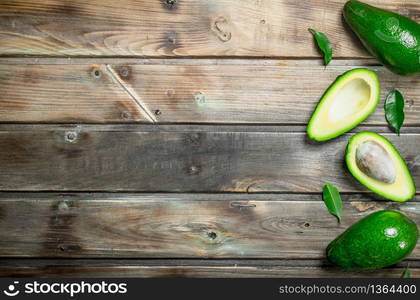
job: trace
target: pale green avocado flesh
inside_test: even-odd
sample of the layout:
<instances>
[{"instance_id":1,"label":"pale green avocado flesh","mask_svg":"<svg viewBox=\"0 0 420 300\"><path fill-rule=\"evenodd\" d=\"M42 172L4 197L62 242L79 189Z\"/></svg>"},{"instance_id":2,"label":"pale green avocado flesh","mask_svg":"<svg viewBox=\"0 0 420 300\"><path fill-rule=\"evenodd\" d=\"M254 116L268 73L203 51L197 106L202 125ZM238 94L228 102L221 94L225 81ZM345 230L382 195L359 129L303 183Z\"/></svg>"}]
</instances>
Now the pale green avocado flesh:
<instances>
[{"instance_id":1,"label":"pale green avocado flesh","mask_svg":"<svg viewBox=\"0 0 420 300\"><path fill-rule=\"evenodd\" d=\"M361 132L354 135L349 141L346 151L346 156L345 158L348 169L355 178L366 187L375 193L387 199L399 202L403 202L412 199L416 191L415 185L406 163L392 143L383 136L373 132ZM390 182L385 182L372 177L363 170L357 160L357 152L361 146L366 144L367 142L376 144L387 153L386 155L393 166L393 170L394 176Z\"/></svg>"},{"instance_id":2,"label":"pale green avocado flesh","mask_svg":"<svg viewBox=\"0 0 420 300\"><path fill-rule=\"evenodd\" d=\"M325 141L336 137L352 129L368 117L373 112L377 105L380 97L380 86L378 78L375 72L361 68L357 68L344 73L335 80L323 95L310 119L307 129L308 136L313 139L319 141Z\"/></svg>"}]
</instances>

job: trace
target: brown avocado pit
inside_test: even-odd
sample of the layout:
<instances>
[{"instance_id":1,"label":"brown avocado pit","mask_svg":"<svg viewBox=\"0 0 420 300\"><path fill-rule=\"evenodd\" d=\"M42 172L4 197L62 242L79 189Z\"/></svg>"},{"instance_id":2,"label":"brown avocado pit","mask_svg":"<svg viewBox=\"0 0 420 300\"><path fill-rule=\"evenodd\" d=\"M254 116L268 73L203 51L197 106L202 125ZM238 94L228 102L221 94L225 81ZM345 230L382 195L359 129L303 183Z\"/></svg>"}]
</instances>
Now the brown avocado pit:
<instances>
[{"instance_id":1,"label":"brown avocado pit","mask_svg":"<svg viewBox=\"0 0 420 300\"><path fill-rule=\"evenodd\" d=\"M374 141L366 141L359 145L356 151L356 162L359 169L364 173L370 177L377 180L382 182L391 184L395 182L396 178L396 169L390 156L386 150L378 143Z\"/></svg>"}]
</instances>

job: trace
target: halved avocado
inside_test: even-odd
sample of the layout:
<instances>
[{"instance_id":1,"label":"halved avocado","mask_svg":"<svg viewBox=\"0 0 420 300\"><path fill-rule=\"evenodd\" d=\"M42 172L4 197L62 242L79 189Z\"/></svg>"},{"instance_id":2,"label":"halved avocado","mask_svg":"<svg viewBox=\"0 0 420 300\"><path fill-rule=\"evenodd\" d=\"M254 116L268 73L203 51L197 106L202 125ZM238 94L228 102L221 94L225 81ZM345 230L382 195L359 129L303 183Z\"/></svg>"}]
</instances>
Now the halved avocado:
<instances>
[{"instance_id":1,"label":"halved avocado","mask_svg":"<svg viewBox=\"0 0 420 300\"><path fill-rule=\"evenodd\" d=\"M354 135L349 141L347 146L345 159L348 168L354 177L366 187L372 191L390 200L402 202L412 199L416 191L415 185L408 168L404 160L391 142L381 135L373 132L361 132ZM386 151L387 156L392 161L394 176L392 182L388 183L374 178L363 171L357 161L357 152L360 146L367 142L372 143L379 146L382 149Z\"/></svg>"},{"instance_id":2,"label":"halved avocado","mask_svg":"<svg viewBox=\"0 0 420 300\"><path fill-rule=\"evenodd\" d=\"M310 138L319 141L325 141L336 137L352 129L368 117L373 112L377 105L380 98L380 86L378 78L375 72L361 68L348 71L337 78L331 85L324 94L311 117L307 128L307 132Z\"/></svg>"}]
</instances>

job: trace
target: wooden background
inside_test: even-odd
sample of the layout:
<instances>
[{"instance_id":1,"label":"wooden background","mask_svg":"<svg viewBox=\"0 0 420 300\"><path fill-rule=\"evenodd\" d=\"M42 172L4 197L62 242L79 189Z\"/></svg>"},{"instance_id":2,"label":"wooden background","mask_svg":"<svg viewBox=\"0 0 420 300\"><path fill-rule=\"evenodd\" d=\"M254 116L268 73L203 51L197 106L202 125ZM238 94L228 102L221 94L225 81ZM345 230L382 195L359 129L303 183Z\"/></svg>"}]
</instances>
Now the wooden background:
<instances>
[{"instance_id":1,"label":"wooden background","mask_svg":"<svg viewBox=\"0 0 420 300\"><path fill-rule=\"evenodd\" d=\"M0 276L206 277L399 277L409 262L413 277L420 277L420 247L416 248L407 260L384 270L361 272L344 272L328 264L324 252L327 244L350 225L373 211L386 208L400 210L420 224L420 195L403 204L382 200L371 194L349 175L343 161L344 150L351 133L326 143L311 142L305 135L306 123L321 95L335 77L351 68L366 67L378 72L382 87L382 100L376 111L355 131L370 130L382 133L396 145L407 162L416 183L420 187L420 76L400 77L389 72L368 54L347 27L340 14L345 0L236 0L137 0L60 0L2 0L0 4ZM406 99L406 122L400 138L390 131L384 118L383 97L393 88L401 89ZM343 192L344 208L343 223L339 224L326 210L320 194L324 181L334 184ZM370 4L393 10L420 21L419 0L368 0ZM326 70L307 27L325 32L333 43L335 59Z\"/></svg>"}]
</instances>

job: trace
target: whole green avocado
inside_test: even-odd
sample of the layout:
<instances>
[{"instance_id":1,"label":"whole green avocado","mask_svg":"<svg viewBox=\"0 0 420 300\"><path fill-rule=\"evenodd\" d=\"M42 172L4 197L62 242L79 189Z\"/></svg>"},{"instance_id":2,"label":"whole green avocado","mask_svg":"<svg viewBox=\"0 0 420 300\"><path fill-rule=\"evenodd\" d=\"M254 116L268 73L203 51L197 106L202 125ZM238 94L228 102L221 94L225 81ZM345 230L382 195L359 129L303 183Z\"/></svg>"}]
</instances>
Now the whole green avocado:
<instances>
[{"instance_id":1,"label":"whole green avocado","mask_svg":"<svg viewBox=\"0 0 420 300\"><path fill-rule=\"evenodd\" d=\"M415 223L407 217L399 212L390 210L383 210L371 214L365 217L350 227L343 233L330 243L327 248L327 258L334 264L344 269L378 269L395 264L410 254L416 245L419 233L418 229Z\"/></svg>"},{"instance_id":2,"label":"whole green avocado","mask_svg":"<svg viewBox=\"0 0 420 300\"><path fill-rule=\"evenodd\" d=\"M420 24L406 17L393 12L377 8L355 0L351 0L345 4L343 14L346 21L372 55L373 55L392 71L400 75L409 75L420 72Z\"/></svg>"}]
</instances>

